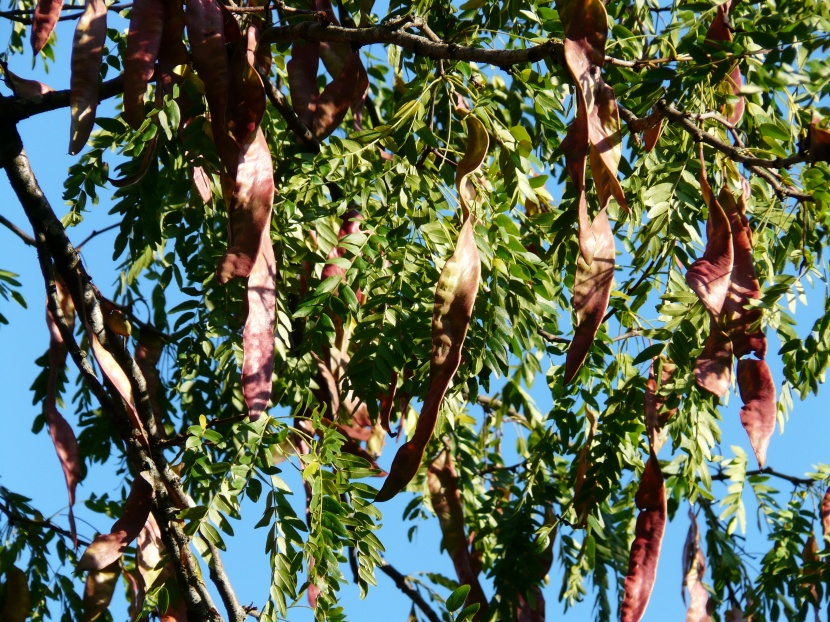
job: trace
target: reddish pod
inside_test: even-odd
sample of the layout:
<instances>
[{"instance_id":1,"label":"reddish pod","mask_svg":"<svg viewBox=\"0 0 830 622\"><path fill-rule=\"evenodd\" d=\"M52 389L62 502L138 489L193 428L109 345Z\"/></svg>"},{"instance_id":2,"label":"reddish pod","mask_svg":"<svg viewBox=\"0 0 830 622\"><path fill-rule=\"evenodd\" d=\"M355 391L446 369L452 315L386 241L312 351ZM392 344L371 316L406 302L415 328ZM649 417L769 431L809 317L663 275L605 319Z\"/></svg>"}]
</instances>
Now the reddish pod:
<instances>
[{"instance_id":1,"label":"reddish pod","mask_svg":"<svg viewBox=\"0 0 830 622\"><path fill-rule=\"evenodd\" d=\"M663 478L657 458L652 452L645 467L639 487L635 496L635 504L639 511L635 527L635 537L630 551L628 572L624 584L624 593L621 608L621 622L639 622L644 614L654 586L667 515L666 495Z\"/></svg>"},{"instance_id":2,"label":"reddish pod","mask_svg":"<svg viewBox=\"0 0 830 622\"><path fill-rule=\"evenodd\" d=\"M601 68L604 63L607 32L607 16L601 0L590 0L586 2L559 2L557 6L565 28L564 57L575 86L577 113L562 144L568 171L578 195L579 256L577 260L573 300L575 331L566 356L564 382L570 383L584 362L604 317L612 290L615 261L614 237L606 211L610 198L614 197L623 209L627 207L617 175L621 151L620 122L614 91L601 79ZM585 184L586 159L588 155L601 209L593 219L589 218Z\"/></svg>"},{"instance_id":3,"label":"reddish pod","mask_svg":"<svg viewBox=\"0 0 830 622\"><path fill-rule=\"evenodd\" d=\"M727 75L724 81L737 99L736 103L725 105L723 111L730 123L737 125L741 120L746 104L741 92L743 88L743 79L736 61L735 65ZM733 4L733 0L728 0L717 7L716 16L706 34L706 40L717 42L733 42L729 15Z\"/></svg>"},{"instance_id":4,"label":"reddish pod","mask_svg":"<svg viewBox=\"0 0 830 622\"><path fill-rule=\"evenodd\" d=\"M416 474L435 426L442 401L460 363L462 346L469 326L480 277L480 261L474 238L472 223L468 218L462 227L454 254L445 265L436 288L432 330L432 350L429 387L413 437L398 450L388 476L375 501L388 501L404 488Z\"/></svg>"},{"instance_id":5,"label":"reddish pod","mask_svg":"<svg viewBox=\"0 0 830 622\"><path fill-rule=\"evenodd\" d=\"M751 445L761 468L765 467L767 448L775 428L776 418L776 405L775 386L768 366L765 361L748 358L738 361L737 381L741 397L744 404L740 412L741 421L748 434Z\"/></svg>"},{"instance_id":6,"label":"reddish pod","mask_svg":"<svg viewBox=\"0 0 830 622\"><path fill-rule=\"evenodd\" d=\"M147 521L152 507L153 491L152 487L143 477L139 476L134 480L129 494L125 503L122 517L115 521L110 533L97 536L87 548L78 563L78 570L100 571L119 560L125 550L141 531Z\"/></svg>"},{"instance_id":7,"label":"reddish pod","mask_svg":"<svg viewBox=\"0 0 830 622\"><path fill-rule=\"evenodd\" d=\"M135 129L141 125L145 117L144 110L144 98L148 83L153 74L161 43L166 14L166 2L162 0L134 0L127 38L127 44L124 62L124 77L123 114L126 121ZM169 3L174 4L175 0Z\"/></svg>"},{"instance_id":8,"label":"reddish pod","mask_svg":"<svg viewBox=\"0 0 830 622\"><path fill-rule=\"evenodd\" d=\"M430 465L427 472L427 481L432 507L438 519L442 534L442 545L451 558L460 585L469 585L471 589L465 602L467 606L478 602L479 608L474 620L484 619L488 606L488 602L473 568L468 539L465 530L465 522L460 492L458 488L458 476L450 453L445 449Z\"/></svg>"},{"instance_id":9,"label":"reddish pod","mask_svg":"<svg viewBox=\"0 0 830 622\"><path fill-rule=\"evenodd\" d=\"M85 10L77 24L72 47L70 89L70 110L71 116L69 154L75 155L83 148L92 131L99 99L99 75L103 57L103 49L106 38L107 18L107 8L104 0L86 0Z\"/></svg>"},{"instance_id":10,"label":"reddish pod","mask_svg":"<svg viewBox=\"0 0 830 622\"><path fill-rule=\"evenodd\" d=\"M700 534L694 513L690 509L689 513L690 521L690 527L684 547L682 562L684 587L689 592L689 599L686 622L710 622L711 618L708 613L709 596L707 590L702 581L706 567L705 558L700 547ZM686 603L686 592L681 588L684 604Z\"/></svg>"},{"instance_id":11,"label":"reddish pod","mask_svg":"<svg viewBox=\"0 0 830 622\"><path fill-rule=\"evenodd\" d=\"M63 0L38 0L33 16L31 36L31 43L33 54L38 54L46 44L60 16L63 4Z\"/></svg>"},{"instance_id":12,"label":"reddish pod","mask_svg":"<svg viewBox=\"0 0 830 622\"><path fill-rule=\"evenodd\" d=\"M49 359L49 373L44 408L48 429L65 477L69 502L68 511L70 531L74 546L77 547L76 527L73 510L76 488L82 476L82 463L77 439L70 425L57 409L58 381L65 364L67 349L52 313L47 310L47 324L50 334ZM62 281L56 280L58 306L64 320L71 330L75 322L75 308L71 298Z\"/></svg>"},{"instance_id":13,"label":"reddish pod","mask_svg":"<svg viewBox=\"0 0 830 622\"><path fill-rule=\"evenodd\" d=\"M107 610L112 599L118 579L121 573L120 561L115 561L108 566L99 570L91 570L88 574L85 584L82 602L83 615L80 622L90 622L96 619Z\"/></svg>"}]
</instances>

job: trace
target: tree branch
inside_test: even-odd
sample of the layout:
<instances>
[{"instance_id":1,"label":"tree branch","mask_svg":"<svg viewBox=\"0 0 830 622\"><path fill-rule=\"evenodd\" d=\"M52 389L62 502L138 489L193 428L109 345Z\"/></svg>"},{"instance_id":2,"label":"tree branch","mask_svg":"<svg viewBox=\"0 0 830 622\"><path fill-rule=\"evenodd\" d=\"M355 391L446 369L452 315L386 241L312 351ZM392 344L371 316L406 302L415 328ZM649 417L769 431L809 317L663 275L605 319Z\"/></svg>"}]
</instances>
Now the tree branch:
<instances>
[{"instance_id":1,"label":"tree branch","mask_svg":"<svg viewBox=\"0 0 830 622\"><path fill-rule=\"evenodd\" d=\"M762 475L766 475L778 478L789 482L796 486L811 486L817 481L811 478L801 478L776 471L770 467L765 468L747 471L745 476ZM726 473L722 472L718 472L710 478L714 481L729 481L730 479Z\"/></svg>"},{"instance_id":2,"label":"tree branch","mask_svg":"<svg viewBox=\"0 0 830 622\"><path fill-rule=\"evenodd\" d=\"M209 563L209 575L216 588L219 593L227 612L230 622L243 622L247 615L246 611L240 605L237 598L231 583L226 573L218 550L216 546L206 538L204 540L212 557Z\"/></svg>"},{"instance_id":3,"label":"tree branch","mask_svg":"<svg viewBox=\"0 0 830 622\"><path fill-rule=\"evenodd\" d=\"M4 225L9 229L16 235L26 244L30 246L35 246L36 244L35 239L28 234L6 218L0 214L0 224Z\"/></svg>"},{"instance_id":4,"label":"tree branch","mask_svg":"<svg viewBox=\"0 0 830 622\"><path fill-rule=\"evenodd\" d=\"M0 97L0 118L7 123L12 123L29 118L38 114L70 106L69 105L70 90L61 90L53 91L33 97ZM101 83L99 89L99 98L103 100L115 96L123 91L123 75L119 76Z\"/></svg>"},{"instance_id":5,"label":"tree branch","mask_svg":"<svg viewBox=\"0 0 830 622\"><path fill-rule=\"evenodd\" d=\"M71 541L74 535L68 530L64 529L52 522L47 520L39 520L23 515L17 513L13 511L8 507L0 502L0 512L6 515L8 523L13 526L16 523L21 523L42 529L46 529L59 535ZM89 542L77 537L77 543L88 547Z\"/></svg>"},{"instance_id":6,"label":"tree branch","mask_svg":"<svg viewBox=\"0 0 830 622\"><path fill-rule=\"evenodd\" d=\"M415 605L421 610L430 622L442 622L438 615L423 598L418 590L412 587L405 576L384 560L384 561L379 567L381 571L392 579L397 587L412 600Z\"/></svg>"},{"instance_id":7,"label":"tree branch","mask_svg":"<svg viewBox=\"0 0 830 622\"><path fill-rule=\"evenodd\" d=\"M277 26L264 30L259 43L265 46L278 42L290 42L298 40L323 41L344 41L360 46L375 44L397 45L418 55L438 60L455 60L492 65L505 69L515 65L532 63L549 58L558 64L563 64L563 42L557 39L550 39L546 42L523 49L506 50L478 48L434 41L429 38L407 32L403 29L410 26L421 27L425 24L417 19L403 18L375 26L360 28L347 28L326 22L308 21L289 26Z\"/></svg>"},{"instance_id":8,"label":"tree branch","mask_svg":"<svg viewBox=\"0 0 830 622\"><path fill-rule=\"evenodd\" d=\"M6 118L0 125L0 160L13 189L34 230L40 264L46 286L48 303L69 350L91 389L107 412L111 413L127 448L127 456L136 473L145 472L154 489L153 512L161 528L163 540L171 555L190 618L202 622L217 622L222 620L213 604L189 547L189 539L176 519L179 509L193 503L183 491L180 480L171 470L161 449L155 445L159 440L144 379L135 362L118 339L109 339L91 277L86 272L76 251L42 191L32 171L16 126ZM123 402L108 381L110 391L104 390L77 344L57 305L52 263L66 284L77 309L101 343L116 359L130 379L138 411L151 443L150 451L138 439Z\"/></svg>"}]
</instances>

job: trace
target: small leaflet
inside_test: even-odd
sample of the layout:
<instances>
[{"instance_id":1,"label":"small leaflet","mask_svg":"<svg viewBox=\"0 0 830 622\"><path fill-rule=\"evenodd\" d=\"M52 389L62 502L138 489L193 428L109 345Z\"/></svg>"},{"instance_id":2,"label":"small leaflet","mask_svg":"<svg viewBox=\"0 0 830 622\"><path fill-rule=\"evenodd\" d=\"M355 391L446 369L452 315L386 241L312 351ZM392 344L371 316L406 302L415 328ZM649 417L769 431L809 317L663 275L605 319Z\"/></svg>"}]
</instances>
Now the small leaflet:
<instances>
[{"instance_id":1,"label":"small leaflet","mask_svg":"<svg viewBox=\"0 0 830 622\"><path fill-rule=\"evenodd\" d=\"M667 516L667 503L662 473L656 456L651 452L642 475L641 482L635 496L635 504L639 511L635 527L635 536L630 552L628 572L624 584L624 594L621 609L621 622L639 622L647 607L654 585Z\"/></svg>"},{"instance_id":2,"label":"small leaflet","mask_svg":"<svg viewBox=\"0 0 830 622\"><path fill-rule=\"evenodd\" d=\"M109 534L98 535L86 549L77 566L78 570L100 571L109 566L120 559L124 551L138 535L147 521L152 506L153 490L151 486L143 477L139 476L134 480L129 494L124 506L123 516L114 523Z\"/></svg>"},{"instance_id":3,"label":"small leaflet","mask_svg":"<svg viewBox=\"0 0 830 622\"><path fill-rule=\"evenodd\" d=\"M92 622L107 610L113 596L117 581L121 573L120 560L116 560L106 567L99 570L91 570L88 574L85 585L82 603L83 613L80 622Z\"/></svg>"},{"instance_id":4,"label":"small leaflet","mask_svg":"<svg viewBox=\"0 0 830 622\"><path fill-rule=\"evenodd\" d=\"M123 117L135 130L140 127L144 119L144 99L147 86L153 74L161 43L165 20L165 2L161 0L134 0L127 38L127 45L124 60L124 76Z\"/></svg>"},{"instance_id":5,"label":"small leaflet","mask_svg":"<svg viewBox=\"0 0 830 622\"><path fill-rule=\"evenodd\" d=\"M767 448L775 428L776 418L776 391L769 367L765 361L748 358L738 361L737 381L742 401L744 405L740 412L741 421L748 434L751 445L761 468L765 467Z\"/></svg>"},{"instance_id":6,"label":"small leaflet","mask_svg":"<svg viewBox=\"0 0 830 622\"><path fill-rule=\"evenodd\" d=\"M70 95L70 108L71 116L69 154L74 156L83 148L92 131L99 99L99 75L103 57L103 49L106 38L107 18L107 8L104 0L86 0L85 9L76 27L73 43L71 62Z\"/></svg>"}]
</instances>

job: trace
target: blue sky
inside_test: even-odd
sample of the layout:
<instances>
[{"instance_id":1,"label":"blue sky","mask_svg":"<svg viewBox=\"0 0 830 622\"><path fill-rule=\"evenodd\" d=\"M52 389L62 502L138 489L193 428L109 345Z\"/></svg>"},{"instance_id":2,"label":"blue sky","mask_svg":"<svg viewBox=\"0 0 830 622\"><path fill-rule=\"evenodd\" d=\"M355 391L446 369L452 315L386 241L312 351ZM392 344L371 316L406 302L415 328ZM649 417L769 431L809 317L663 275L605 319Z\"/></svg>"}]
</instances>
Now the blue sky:
<instances>
[{"instance_id":1,"label":"blue sky","mask_svg":"<svg viewBox=\"0 0 830 622\"><path fill-rule=\"evenodd\" d=\"M29 308L24 309L12 302L0 301L0 309L11 325L0 327L0 352L4 353L0 383L4 432L0 437L0 485L33 498L33 504L60 524L65 524L66 496L62 474L47 432L31 434L32 422L42 405L32 405L28 390L38 371L32 362L48 347L48 332L45 325L43 285L33 249L24 246L11 232L0 226L0 269L17 273ZM817 397L795 403L783 436L776 433L769 448L768 463L776 470L800 477L819 462L829 462L830 418ZM62 183L68 168L76 159L67 155L69 112L65 108L20 123L20 130L35 173L58 215L64 214ZM435 520L420 523L411 543L406 534L411 524L399 520L410 495L405 494L382 506L384 526L379 536L387 548L386 559L404 573L433 572L454 576L449 558L439 553L440 534ZM264 549L266 531L250 529L259 518L259 508L246 501L242 522L233 524L238 536L228 540L229 552L224 555L225 566L235 585L241 602L261 605L268 592L270 571ZM688 522L682 509L667 529L654 596L644 620L682 619L685 610L680 597L681 574L680 559ZM351 620L406 620L411 603L378 571L378 586L361 602L355 585L346 587L342 603ZM109 531L109 520L82 507L90 493L117 495L121 483L107 466L94 465L78 490L77 514L80 533L89 540L96 531ZM111 257L114 231L90 241L82 253L86 266L105 296L112 292L118 275ZM26 77L38 76L56 89L67 88L71 29L63 22L57 62L49 76L30 73L29 55L11 59L11 69ZM748 440L738 418L739 397L732 393L722 411L724 455L731 456L730 446L737 445L751 455ZM100 205L91 207L84 222L69 232L75 244L92 232L116 221L106 213L111 206L105 197ZM28 231L27 221L5 179L0 180L0 213ZM762 554L766 551L763 531L758 532L750 491L746 492L749 550ZM550 620L563 617L557 599L562 576L561 567L554 563L546 593ZM823 306L824 288L809 293L810 307L800 307L797 318L806 330ZM566 615L571 621L592 620L593 595L590 587L585 602ZM543 413L550 406L550 394L541 378L531 391ZM297 491L297 507L305 503L296 471L286 467L284 480ZM771 338L769 362L777 382L782 378L775 337ZM288 619L299 622L311 620L310 611L299 609L292 611ZM116 620L126 619L125 606L122 596L114 606ZM387 468L394 454L394 447L388 446L380 463ZM76 420L70 405L62 412L73 425ZM785 492L791 487L786 482L771 482ZM112 115L111 103L102 106L101 114ZM0 37L5 37L9 29L0 23ZM662 449L661 458L668 459L670 447Z\"/></svg>"}]
</instances>

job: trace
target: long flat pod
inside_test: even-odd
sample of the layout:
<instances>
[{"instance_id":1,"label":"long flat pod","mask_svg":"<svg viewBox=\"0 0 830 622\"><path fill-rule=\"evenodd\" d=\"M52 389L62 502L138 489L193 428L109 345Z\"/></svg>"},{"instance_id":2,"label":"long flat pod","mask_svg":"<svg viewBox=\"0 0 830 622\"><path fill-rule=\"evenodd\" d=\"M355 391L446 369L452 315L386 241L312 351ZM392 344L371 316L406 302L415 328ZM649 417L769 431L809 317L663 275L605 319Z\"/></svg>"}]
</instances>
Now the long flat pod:
<instances>
[{"instance_id":1,"label":"long flat pod","mask_svg":"<svg viewBox=\"0 0 830 622\"><path fill-rule=\"evenodd\" d=\"M60 16L63 4L63 0L38 0L33 16L31 35L31 43L33 54L38 54L46 44Z\"/></svg>"},{"instance_id":2,"label":"long flat pod","mask_svg":"<svg viewBox=\"0 0 830 622\"><path fill-rule=\"evenodd\" d=\"M97 536L85 551L77 566L78 570L102 570L120 558L127 546L138 536L148 519L152 505L153 493L152 487L143 477L139 476L134 480L129 494L124 506L123 516L114 522L110 533Z\"/></svg>"},{"instance_id":3,"label":"long flat pod","mask_svg":"<svg viewBox=\"0 0 830 622\"><path fill-rule=\"evenodd\" d=\"M144 120L144 98L148 83L153 74L161 43L165 20L165 0L134 0L127 38L127 44L124 62L124 118L136 130Z\"/></svg>"},{"instance_id":4,"label":"long flat pod","mask_svg":"<svg viewBox=\"0 0 830 622\"><path fill-rule=\"evenodd\" d=\"M429 387L413 437L398 450L392 464L389 474L375 500L384 501L391 499L409 483L417 472L436 423L442 400L456 372L461 360L461 350L471 318L481 272L479 253L476 247L471 219L467 219L462 226L455 251L442 270L436 290L432 326L432 350Z\"/></svg>"},{"instance_id":5,"label":"long flat pod","mask_svg":"<svg viewBox=\"0 0 830 622\"><path fill-rule=\"evenodd\" d=\"M734 260L733 239L729 220L720 202L715 198L706 176L706 170L701 146L700 160L701 164L700 186L702 194L708 208L707 233L707 241L703 256L695 261L688 269L685 276L688 285L698 296L711 315L717 318L721 312L729 289Z\"/></svg>"},{"instance_id":6,"label":"long flat pod","mask_svg":"<svg viewBox=\"0 0 830 622\"><path fill-rule=\"evenodd\" d=\"M689 603L685 622L710 622L711 618L708 613L709 594L702 581L706 568L705 558L700 547L700 533L694 513L689 510L690 525L683 551L683 566L684 586L689 594ZM684 603L686 599L685 591L682 590Z\"/></svg>"},{"instance_id":7,"label":"long flat pod","mask_svg":"<svg viewBox=\"0 0 830 622\"><path fill-rule=\"evenodd\" d=\"M77 536L73 508L75 501L76 487L82 476L82 464L78 442L73 429L57 409L58 379L65 365L67 350L55 320L51 313L47 309L47 323L50 334L49 359L49 372L46 396L44 402L44 411L50 435L62 468L66 483L69 503L68 508L68 517L73 544L77 547ZM62 281L57 280L57 298L61 313L70 328L74 326L75 318L75 309L71 298Z\"/></svg>"},{"instance_id":8,"label":"long flat pod","mask_svg":"<svg viewBox=\"0 0 830 622\"><path fill-rule=\"evenodd\" d=\"M619 117L614 91L601 79L601 68L604 63L607 34L607 14L601 0L564 0L556 3L565 29L564 55L566 64L574 82L577 113L562 144L569 175L577 191L578 235L580 253L577 259L573 300L575 331L566 356L564 382L569 383L583 364L605 314L612 290L615 261L614 237L606 211L611 196L615 197L622 207L627 207L616 173L620 157ZM590 152L591 169L600 202L600 210L593 219L589 218L585 184L586 159Z\"/></svg>"},{"instance_id":9,"label":"long flat pod","mask_svg":"<svg viewBox=\"0 0 830 622\"><path fill-rule=\"evenodd\" d=\"M451 558L460 585L469 585L471 589L466 600L466 605L479 604L478 611L473 619L479 620L484 618L488 607L488 602L473 567L465 525L461 496L458 486L458 476L450 453L446 449L430 464L427 475L428 488L433 509L438 518L442 534L442 545Z\"/></svg>"},{"instance_id":10,"label":"long flat pod","mask_svg":"<svg viewBox=\"0 0 830 622\"><path fill-rule=\"evenodd\" d=\"M92 130L99 98L99 74L103 56L103 49L106 38L107 18L107 8L104 0L86 0L85 9L76 27L73 43L71 62L70 95L70 108L71 116L69 154L75 155L83 148Z\"/></svg>"},{"instance_id":11,"label":"long flat pod","mask_svg":"<svg viewBox=\"0 0 830 622\"><path fill-rule=\"evenodd\" d=\"M436 288L432 326L432 347L429 388L412 438L398 450L388 476L375 500L384 501L391 499L409 483L417 472L436 423L443 398L460 364L462 347L470 322L481 273L480 259L474 236L474 219L467 201L470 196L466 191L466 178L483 164L489 145L489 137L481 121L473 115L467 115L466 122L468 139L464 154L456 172L456 185L464 218L454 253L444 266Z\"/></svg>"},{"instance_id":12,"label":"long flat pod","mask_svg":"<svg viewBox=\"0 0 830 622\"><path fill-rule=\"evenodd\" d=\"M776 402L775 387L769 367L765 361L748 358L738 361L737 381L741 397L744 404L740 412L740 419L749 436L750 442L759 464L763 468L765 464L768 445L775 428L776 418Z\"/></svg>"},{"instance_id":13,"label":"long flat pod","mask_svg":"<svg viewBox=\"0 0 830 622\"><path fill-rule=\"evenodd\" d=\"M264 412L270 399L274 361L274 326L276 310L276 261L270 237L270 230L267 226L262 232L262 239L256 261L248 279L247 290L248 313L243 331L243 346L242 389L249 411L250 421L256 421Z\"/></svg>"},{"instance_id":14,"label":"long flat pod","mask_svg":"<svg viewBox=\"0 0 830 622\"><path fill-rule=\"evenodd\" d=\"M630 551L628 572L624 584L624 594L621 606L621 622L639 622L644 614L654 586L660 553L667 517L667 503L663 478L657 458L652 451L646 464L635 498L635 504L639 511L635 527L635 537Z\"/></svg>"},{"instance_id":15,"label":"long flat pod","mask_svg":"<svg viewBox=\"0 0 830 622\"><path fill-rule=\"evenodd\" d=\"M240 151L236 175L229 207L229 243L227 251L220 261L217 270L218 281L223 284L234 277L245 278L250 275L257 257L263 237L262 232L269 226L275 188L273 176L273 165L268 145L263 131L259 127L253 139L247 142Z\"/></svg>"}]
</instances>

